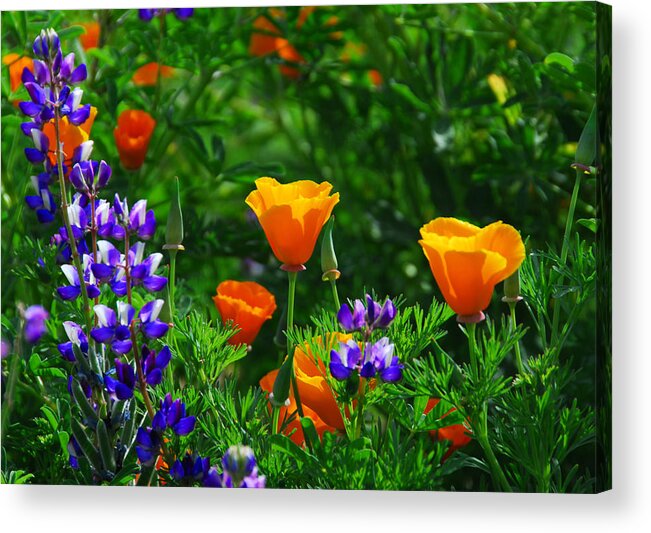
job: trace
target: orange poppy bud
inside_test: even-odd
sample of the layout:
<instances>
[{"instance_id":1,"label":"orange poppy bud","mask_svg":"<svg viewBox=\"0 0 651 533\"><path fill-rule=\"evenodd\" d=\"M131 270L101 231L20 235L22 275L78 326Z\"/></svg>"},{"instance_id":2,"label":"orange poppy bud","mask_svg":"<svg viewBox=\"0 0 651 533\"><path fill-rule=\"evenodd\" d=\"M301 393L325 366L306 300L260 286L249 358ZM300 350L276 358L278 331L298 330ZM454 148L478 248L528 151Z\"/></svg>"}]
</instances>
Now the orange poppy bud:
<instances>
[{"instance_id":1,"label":"orange poppy bud","mask_svg":"<svg viewBox=\"0 0 651 533\"><path fill-rule=\"evenodd\" d=\"M99 44L100 32L100 24L95 21L90 21L88 22L82 22L77 24L83 27L85 31L79 38L79 40L84 50L89 50L93 48L97 48Z\"/></svg>"},{"instance_id":2,"label":"orange poppy bud","mask_svg":"<svg viewBox=\"0 0 651 533\"><path fill-rule=\"evenodd\" d=\"M224 324L231 320L239 330L228 342L233 345L244 344L251 345L255 339L264 322L271 318L276 308L275 297L266 288L255 282L241 282L230 280L220 283L216 290L217 294L212 298Z\"/></svg>"},{"instance_id":3,"label":"orange poppy bud","mask_svg":"<svg viewBox=\"0 0 651 533\"><path fill-rule=\"evenodd\" d=\"M3 64L8 65L10 80L10 87L12 92L14 92L22 85L22 79L21 79L23 71L26 67L31 72L33 72L33 60L28 57L22 57L14 53L10 53L3 57Z\"/></svg>"},{"instance_id":4,"label":"orange poppy bud","mask_svg":"<svg viewBox=\"0 0 651 533\"><path fill-rule=\"evenodd\" d=\"M144 162L147 151L152 134L156 125L156 122L151 115L144 111L128 109L122 112L118 118L117 126L114 130L114 136L122 165L127 169L132 170L136 170L140 168Z\"/></svg>"},{"instance_id":5,"label":"orange poppy bud","mask_svg":"<svg viewBox=\"0 0 651 533\"><path fill-rule=\"evenodd\" d=\"M456 424L444 427L429 432L432 438L437 441L450 441L450 447L444 455L442 460L444 461L455 451L465 446L470 443L472 439L468 434L471 431L463 424ZM430 398L423 412L426 416L440 401L440 398ZM456 409L452 408L445 414L441 417L443 418Z\"/></svg>"},{"instance_id":6,"label":"orange poppy bud","mask_svg":"<svg viewBox=\"0 0 651 533\"><path fill-rule=\"evenodd\" d=\"M508 277L518 269L525 256L525 248L519 233L515 228L499 221L482 228L453 218L438 218L421 227L420 231L422 238L419 242L428 260L435 279L447 303L457 313L459 322L477 322L484 319L483 311L489 304L495 285Z\"/></svg>"},{"instance_id":7,"label":"orange poppy bud","mask_svg":"<svg viewBox=\"0 0 651 533\"><path fill-rule=\"evenodd\" d=\"M249 47L249 51L250 55L259 57L268 55L276 51L276 39L281 33L278 27L265 16L258 16L253 24L254 31L252 32Z\"/></svg>"},{"instance_id":8,"label":"orange poppy bud","mask_svg":"<svg viewBox=\"0 0 651 533\"><path fill-rule=\"evenodd\" d=\"M97 113L97 108L91 107L88 119L82 124L78 126L72 124L68 121L68 117L63 117L59 123L59 137L62 144L62 148L64 159L64 163L69 167L75 151L81 144L89 140L89 135ZM43 126L43 133L47 136L49 143L49 150L48 155L50 162L54 167L57 163L56 158L56 129L54 123L54 118Z\"/></svg>"},{"instance_id":9,"label":"orange poppy bud","mask_svg":"<svg viewBox=\"0 0 651 533\"><path fill-rule=\"evenodd\" d=\"M380 87L383 83L383 77L381 73L376 69L373 69L368 71L368 76L371 82L375 87Z\"/></svg>"},{"instance_id":10,"label":"orange poppy bud","mask_svg":"<svg viewBox=\"0 0 651 533\"><path fill-rule=\"evenodd\" d=\"M294 354L294 370L305 417L310 417L320 438L325 431L333 432L339 430L344 430L344 422L333 392L326 379L327 372L324 362L311 349L309 343L296 348ZM322 337L315 337L310 344L324 348L324 353L328 353L335 346L352 338L349 334L333 333L328 335L325 345ZM287 435L296 430L290 439L299 445L304 444L304 437L300 421L297 416L287 426L284 431ZM266 392L271 393L279 370L275 370L270 372L261 379L260 386ZM289 396L290 406L280 408L280 423L294 413L297 408L292 390Z\"/></svg>"},{"instance_id":11,"label":"orange poppy bud","mask_svg":"<svg viewBox=\"0 0 651 533\"><path fill-rule=\"evenodd\" d=\"M300 270L312 255L319 233L329 218L335 205L339 202L339 193L329 196L332 186L329 182L318 183L308 180L304 180L283 184L270 177L263 177L256 180L256 190L247 195L246 202L256 215L277 258L287 270Z\"/></svg>"},{"instance_id":12,"label":"orange poppy bud","mask_svg":"<svg viewBox=\"0 0 651 533\"><path fill-rule=\"evenodd\" d=\"M157 83L158 77L168 78L174 75L174 68L169 66L161 65L155 62L151 62L142 66L136 70L132 77L133 83L138 86L155 86Z\"/></svg>"}]
</instances>

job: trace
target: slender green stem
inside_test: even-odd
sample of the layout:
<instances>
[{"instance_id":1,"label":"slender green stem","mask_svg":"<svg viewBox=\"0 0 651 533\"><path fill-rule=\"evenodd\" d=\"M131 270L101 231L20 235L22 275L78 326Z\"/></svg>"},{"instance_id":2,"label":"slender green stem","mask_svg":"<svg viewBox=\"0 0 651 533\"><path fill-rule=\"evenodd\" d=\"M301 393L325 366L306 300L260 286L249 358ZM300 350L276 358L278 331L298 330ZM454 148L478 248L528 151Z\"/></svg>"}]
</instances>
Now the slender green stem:
<instances>
[{"instance_id":1,"label":"slender green stem","mask_svg":"<svg viewBox=\"0 0 651 533\"><path fill-rule=\"evenodd\" d=\"M61 149L60 124L61 117L59 108L55 106L55 116L54 123L56 143L56 156L58 172L58 177L61 199L61 206L62 214L68 238L68 244L71 250L73 264L77 272L79 279L84 311L85 320L88 333L92 328L92 322L89 299L84 277L84 273L77 247L76 240L74 236L69 218L66 186L63 168L63 154ZM55 100L58 100L58 90L55 86Z\"/></svg>"},{"instance_id":2,"label":"slender green stem","mask_svg":"<svg viewBox=\"0 0 651 533\"><path fill-rule=\"evenodd\" d=\"M4 443L7 431L9 427L10 415L13 408L15 389L19 376L19 365L22 355L22 332L24 329L24 322L22 318L18 329L14 344L11 364L8 371L7 382L7 386L3 400L0 431L0 438Z\"/></svg>"},{"instance_id":3,"label":"slender green stem","mask_svg":"<svg viewBox=\"0 0 651 533\"><path fill-rule=\"evenodd\" d=\"M340 301L336 284L336 280L332 279L330 281L333 297L335 304L336 308L336 312L338 312L341 307Z\"/></svg>"},{"instance_id":4,"label":"slender green stem","mask_svg":"<svg viewBox=\"0 0 651 533\"><path fill-rule=\"evenodd\" d=\"M279 426L280 408L274 406L272 412L272 434L274 434L278 433L280 429Z\"/></svg>"},{"instance_id":5,"label":"slender green stem","mask_svg":"<svg viewBox=\"0 0 651 533\"><path fill-rule=\"evenodd\" d=\"M504 473L492 449L488 435L487 420L487 404L485 401L480 416L477 438L485 454L489 464L494 482L505 492L512 492L512 489L508 482Z\"/></svg>"},{"instance_id":6,"label":"slender green stem","mask_svg":"<svg viewBox=\"0 0 651 533\"><path fill-rule=\"evenodd\" d=\"M514 344L514 349L516 360L516 364L519 374L524 374L524 368L521 353L519 340ZM516 312L515 312L516 302L510 302L508 303L510 310L510 319L511 331L514 335L517 328Z\"/></svg>"},{"instance_id":7,"label":"slender green stem","mask_svg":"<svg viewBox=\"0 0 651 533\"><path fill-rule=\"evenodd\" d=\"M286 333L287 339L287 347L288 357L292 360L291 382L292 388L294 392L294 396L297 406L297 410L300 418L303 418L304 415L295 373L293 365L294 361L294 353L292 343L290 339L290 331L293 329L294 317L295 293L297 277L297 272L288 271L288 297L287 320L287 329Z\"/></svg>"},{"instance_id":8,"label":"slender green stem","mask_svg":"<svg viewBox=\"0 0 651 533\"><path fill-rule=\"evenodd\" d=\"M366 379L364 381L361 392L360 391L356 409L355 422L355 426L354 439L361 437L361 433L363 422L364 402L367 385Z\"/></svg>"},{"instance_id":9,"label":"slender green stem","mask_svg":"<svg viewBox=\"0 0 651 533\"><path fill-rule=\"evenodd\" d=\"M169 301L170 313L172 322L175 322L175 278L176 262L177 250L169 250L170 258L169 281Z\"/></svg>"},{"instance_id":10,"label":"slender green stem","mask_svg":"<svg viewBox=\"0 0 651 533\"><path fill-rule=\"evenodd\" d=\"M471 368L479 373L479 369L477 365L476 340L476 323L467 323L467 330L469 349L470 360Z\"/></svg>"},{"instance_id":11,"label":"slender green stem","mask_svg":"<svg viewBox=\"0 0 651 533\"><path fill-rule=\"evenodd\" d=\"M574 218L583 172L581 169L576 169L576 177L569 207L562 246L561 253L561 264L565 266L569 251L570 241L572 230L574 223ZM560 317L560 302L557 298L554 304L553 313L551 337L552 345L556 341L558 334L558 328ZM558 281L559 286L563 283L564 279L563 275L561 274Z\"/></svg>"}]
</instances>

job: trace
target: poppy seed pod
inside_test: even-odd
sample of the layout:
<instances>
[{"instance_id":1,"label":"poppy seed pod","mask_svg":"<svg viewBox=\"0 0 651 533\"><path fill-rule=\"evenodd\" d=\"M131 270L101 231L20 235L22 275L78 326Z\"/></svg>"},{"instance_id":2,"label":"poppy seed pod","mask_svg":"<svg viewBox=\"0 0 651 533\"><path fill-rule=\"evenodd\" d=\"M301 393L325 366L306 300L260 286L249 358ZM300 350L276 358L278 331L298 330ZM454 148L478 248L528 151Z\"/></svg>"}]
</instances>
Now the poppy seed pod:
<instances>
[{"instance_id":1,"label":"poppy seed pod","mask_svg":"<svg viewBox=\"0 0 651 533\"><path fill-rule=\"evenodd\" d=\"M510 303L516 303L523 299L520 295L520 291L519 268L510 276L504 280L504 296L502 299L503 302Z\"/></svg>"},{"instance_id":2,"label":"poppy seed pod","mask_svg":"<svg viewBox=\"0 0 651 533\"><path fill-rule=\"evenodd\" d=\"M340 273L338 270L338 263L334 248L333 237L334 216L331 216L324 228L324 233L321 245L321 264L323 273L322 278L323 281L335 281L340 277Z\"/></svg>"}]
</instances>

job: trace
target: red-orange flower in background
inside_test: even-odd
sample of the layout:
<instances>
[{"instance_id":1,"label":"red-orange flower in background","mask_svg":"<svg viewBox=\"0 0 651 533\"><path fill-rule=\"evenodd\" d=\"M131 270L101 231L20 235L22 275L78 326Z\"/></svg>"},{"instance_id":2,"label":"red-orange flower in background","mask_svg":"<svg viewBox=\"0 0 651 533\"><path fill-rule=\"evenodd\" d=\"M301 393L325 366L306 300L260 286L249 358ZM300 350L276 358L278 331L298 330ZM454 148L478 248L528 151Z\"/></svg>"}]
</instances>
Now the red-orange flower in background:
<instances>
[{"instance_id":1,"label":"red-orange flower in background","mask_svg":"<svg viewBox=\"0 0 651 533\"><path fill-rule=\"evenodd\" d=\"M217 294L213 298L216 307L224 323L232 321L234 326L240 329L234 336L229 339L229 343L235 345L244 343L248 345L252 344L264 322L271 318L276 308L274 295L261 285L253 281L243 282L229 280L220 283L216 290Z\"/></svg>"},{"instance_id":2,"label":"red-orange flower in background","mask_svg":"<svg viewBox=\"0 0 651 533\"><path fill-rule=\"evenodd\" d=\"M100 24L96 21L90 21L88 22L82 22L76 23L84 28L84 32L79 38L80 43L85 50L88 50L99 47L100 31L101 31Z\"/></svg>"},{"instance_id":3,"label":"red-orange flower in background","mask_svg":"<svg viewBox=\"0 0 651 533\"><path fill-rule=\"evenodd\" d=\"M135 170L140 168L144 162L152 134L156 125L156 121L145 111L128 109L119 114L117 126L114 130L114 136L122 165L127 169L131 170Z\"/></svg>"},{"instance_id":4,"label":"red-orange flower in background","mask_svg":"<svg viewBox=\"0 0 651 533\"><path fill-rule=\"evenodd\" d=\"M15 53L11 53L4 56L2 60L3 64L7 65L9 70L10 84L11 91L14 92L22 85L22 73L26 67L31 72L33 72L33 61L31 57L22 56L22 57Z\"/></svg>"},{"instance_id":5,"label":"red-orange flower in background","mask_svg":"<svg viewBox=\"0 0 651 533\"><path fill-rule=\"evenodd\" d=\"M63 117L59 123L59 136L62 147L64 158L64 163L68 168L69 172L73 156L76 149L89 140L90 133L97 113L97 108L91 106L89 117L85 122L78 126L73 124L68 121L68 117ZM56 158L56 131L53 119L43 126L43 133L48 137L49 150L48 155L50 162L54 167L57 163Z\"/></svg>"},{"instance_id":6,"label":"red-orange flower in background","mask_svg":"<svg viewBox=\"0 0 651 533\"><path fill-rule=\"evenodd\" d=\"M469 434L470 430L463 424L456 424L444 427L429 432L432 438L437 441L448 441L450 446L443 457L443 462L455 451L465 446L470 443L472 439ZM440 398L430 398L424 410L425 415L429 413L440 402ZM443 418L456 409L454 407L441 417Z\"/></svg>"},{"instance_id":7,"label":"red-orange flower in background","mask_svg":"<svg viewBox=\"0 0 651 533\"><path fill-rule=\"evenodd\" d=\"M294 369L300 397L305 417L309 417L313 422L316 430L320 438L325 431L333 432L344 429L344 422L333 392L326 379L327 372L324 362L312 352L311 347L307 344L294 349ZM327 353L341 342L345 342L353 337L349 334L333 333L328 335L324 346L322 337L315 337L310 344L324 348L323 353ZM304 443L304 437L298 415L285 428L284 433L288 435L295 430L294 434L290 437L295 443L300 445ZM275 370L270 372L261 379L260 386L266 392L271 393L279 370ZM290 403L289 407L280 407L280 424L287 417L291 416L297 409L292 390L289 397Z\"/></svg>"},{"instance_id":8,"label":"red-orange flower in background","mask_svg":"<svg viewBox=\"0 0 651 533\"><path fill-rule=\"evenodd\" d=\"M158 77L167 78L173 76L175 68L164 65L160 65L155 62L151 62L142 66L136 70L132 77L133 83L138 86L152 86L157 85Z\"/></svg>"},{"instance_id":9,"label":"red-orange flower in background","mask_svg":"<svg viewBox=\"0 0 651 533\"><path fill-rule=\"evenodd\" d=\"M422 238L419 242L427 258L436 281L448 305L457 313L459 322L477 322L484 318L483 311L489 304L495 285L508 277L517 270L525 257L525 248L519 233L515 228L499 221L482 228L453 218L437 218L422 227L420 231Z\"/></svg>"},{"instance_id":10,"label":"red-orange flower in background","mask_svg":"<svg viewBox=\"0 0 651 533\"><path fill-rule=\"evenodd\" d=\"M301 270L312 254L320 231L330 216L334 207L339 201L339 193L330 196L332 185L327 182L318 183L308 180L302 180L282 185L275 178L263 177L256 180L256 190L247 195L246 202L256 215L278 260L283 264L286 270Z\"/></svg>"}]
</instances>

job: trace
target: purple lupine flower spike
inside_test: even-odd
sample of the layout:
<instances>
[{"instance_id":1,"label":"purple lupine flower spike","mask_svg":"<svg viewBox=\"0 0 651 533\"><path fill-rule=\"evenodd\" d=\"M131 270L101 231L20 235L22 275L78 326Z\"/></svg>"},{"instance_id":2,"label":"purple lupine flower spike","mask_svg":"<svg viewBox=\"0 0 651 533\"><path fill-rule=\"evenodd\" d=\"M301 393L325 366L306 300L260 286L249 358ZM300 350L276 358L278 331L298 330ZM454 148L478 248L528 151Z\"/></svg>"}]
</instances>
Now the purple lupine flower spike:
<instances>
[{"instance_id":1,"label":"purple lupine flower spike","mask_svg":"<svg viewBox=\"0 0 651 533\"><path fill-rule=\"evenodd\" d=\"M94 310L98 320L99 327L95 328L91 331L91 337L97 342L104 344L110 344L112 349L115 353L122 354L128 353L132 349L131 334L129 326L134 317L134 310L132 306L127 303L119 301L117 304L118 308L118 315L113 309L101 304L94 306Z\"/></svg>"},{"instance_id":2,"label":"purple lupine flower spike","mask_svg":"<svg viewBox=\"0 0 651 533\"><path fill-rule=\"evenodd\" d=\"M26 341L32 344L37 343L46 331L45 321L49 318L49 314L42 305L32 305L24 311L23 315L25 322L24 332Z\"/></svg>"},{"instance_id":3,"label":"purple lupine flower spike","mask_svg":"<svg viewBox=\"0 0 651 533\"><path fill-rule=\"evenodd\" d=\"M75 300L81 293L81 283L76 269L73 265L67 264L65 264L60 267L70 285L61 287L56 289L60 297L65 300ZM88 295L91 299L99 296L101 292L95 284L95 278L91 270L92 258L88 255L84 255L82 262L84 274L84 282L86 285Z\"/></svg>"},{"instance_id":4,"label":"purple lupine flower spike","mask_svg":"<svg viewBox=\"0 0 651 533\"><path fill-rule=\"evenodd\" d=\"M185 404L178 399L173 401L170 393L169 392L161 402L160 411L164 417L166 425L172 429L179 436L187 435L193 431L196 420L195 416L186 416Z\"/></svg>"},{"instance_id":5,"label":"purple lupine flower spike","mask_svg":"<svg viewBox=\"0 0 651 533\"><path fill-rule=\"evenodd\" d=\"M164 304L164 300L158 299L150 302L144 305L139 312L140 326L142 333L148 338L159 338L163 336L169 328L168 324L157 319Z\"/></svg>"},{"instance_id":6,"label":"purple lupine flower spike","mask_svg":"<svg viewBox=\"0 0 651 533\"><path fill-rule=\"evenodd\" d=\"M58 350L65 359L71 362L75 362L75 358L73 350L73 344L78 346L83 354L87 354L88 348L88 340L81 327L81 326L74 322L70 321L65 321L63 324L64 329L69 340L69 342L58 344Z\"/></svg>"},{"instance_id":7,"label":"purple lupine flower spike","mask_svg":"<svg viewBox=\"0 0 651 533\"><path fill-rule=\"evenodd\" d=\"M391 343L387 337L384 337L369 347L369 359L382 380L388 382L394 382L399 381L402 377L402 371L403 365L400 364L398 357L394 356L394 352L395 346Z\"/></svg>"},{"instance_id":8,"label":"purple lupine flower spike","mask_svg":"<svg viewBox=\"0 0 651 533\"><path fill-rule=\"evenodd\" d=\"M340 343L339 351L331 350L331 360L329 365L330 371L333 377L338 380L347 380L358 366L362 355L359 345L351 339L345 343Z\"/></svg>"},{"instance_id":9,"label":"purple lupine flower spike","mask_svg":"<svg viewBox=\"0 0 651 533\"><path fill-rule=\"evenodd\" d=\"M160 453L162 442L162 432L165 428L164 425L162 429L151 428L149 429L139 428L136 437L136 454L143 466L152 466Z\"/></svg>"},{"instance_id":10,"label":"purple lupine flower spike","mask_svg":"<svg viewBox=\"0 0 651 533\"><path fill-rule=\"evenodd\" d=\"M152 292L156 292L161 290L167 285L167 278L155 275L155 273L158 268L163 257L162 253L154 253L143 260L145 245L143 242L137 242L131 248L129 255L129 260L132 267L131 274L134 286L142 284L147 291Z\"/></svg>"},{"instance_id":11,"label":"purple lupine flower spike","mask_svg":"<svg viewBox=\"0 0 651 533\"><path fill-rule=\"evenodd\" d=\"M191 484L195 482L201 482L208 474L210 466L208 457L203 458L196 454L186 453L182 460L177 459L170 469L170 475L177 482L185 484Z\"/></svg>"},{"instance_id":12,"label":"purple lupine flower spike","mask_svg":"<svg viewBox=\"0 0 651 533\"><path fill-rule=\"evenodd\" d=\"M43 182L39 176L31 176L32 184L37 194L25 196L25 200L29 208L36 211L37 218L40 223L49 223L54 220L56 211L56 203L52 194L49 189L47 182Z\"/></svg>"},{"instance_id":13,"label":"purple lupine flower spike","mask_svg":"<svg viewBox=\"0 0 651 533\"><path fill-rule=\"evenodd\" d=\"M383 305L372 327L376 329L385 329L392 323L395 318L397 314L396 308L391 299L387 299Z\"/></svg>"},{"instance_id":14,"label":"purple lupine flower spike","mask_svg":"<svg viewBox=\"0 0 651 533\"><path fill-rule=\"evenodd\" d=\"M163 347L158 354L154 351L149 349L146 345L143 345L141 359L143 362L143 372L147 383L152 386L155 386L161 383L164 371L168 365L171 359L171 352L168 346Z\"/></svg>"},{"instance_id":15,"label":"purple lupine flower spike","mask_svg":"<svg viewBox=\"0 0 651 533\"><path fill-rule=\"evenodd\" d=\"M238 445L229 447L222 459L223 470L222 483L224 487L233 488L264 488L266 483L266 477L258 475L258 469L256 460L252 449L247 446Z\"/></svg>"},{"instance_id":16,"label":"purple lupine flower spike","mask_svg":"<svg viewBox=\"0 0 651 533\"><path fill-rule=\"evenodd\" d=\"M147 211L147 200L142 199L135 203L129 215L129 231L138 235L138 237L144 240L150 239L155 234L156 224L153 210Z\"/></svg>"},{"instance_id":17,"label":"purple lupine flower spike","mask_svg":"<svg viewBox=\"0 0 651 533\"><path fill-rule=\"evenodd\" d=\"M342 327L349 332L361 329L365 326L365 309L362 302L359 300L355 300L352 312L348 304L344 303L339 310L337 318Z\"/></svg>"},{"instance_id":18,"label":"purple lupine flower spike","mask_svg":"<svg viewBox=\"0 0 651 533\"><path fill-rule=\"evenodd\" d=\"M91 265L91 269L96 279L102 282L109 282L115 275L117 267L120 263L122 257L120 252L110 241L101 240L97 242L97 262Z\"/></svg>"}]
</instances>

